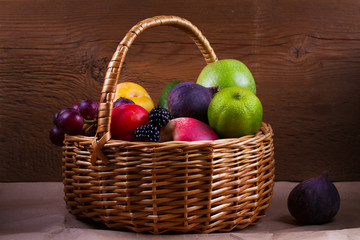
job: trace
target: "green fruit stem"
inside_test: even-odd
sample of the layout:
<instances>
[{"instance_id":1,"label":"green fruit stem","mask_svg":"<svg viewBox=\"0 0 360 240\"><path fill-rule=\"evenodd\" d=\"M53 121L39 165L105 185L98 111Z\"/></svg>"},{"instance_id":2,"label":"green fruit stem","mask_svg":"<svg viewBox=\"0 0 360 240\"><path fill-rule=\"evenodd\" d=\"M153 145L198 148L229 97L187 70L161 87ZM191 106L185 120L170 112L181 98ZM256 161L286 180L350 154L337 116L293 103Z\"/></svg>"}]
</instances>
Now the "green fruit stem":
<instances>
[{"instance_id":1,"label":"green fruit stem","mask_svg":"<svg viewBox=\"0 0 360 240\"><path fill-rule=\"evenodd\" d=\"M96 118L92 120L90 120L84 119L84 123L87 124L92 124L97 122L99 120Z\"/></svg>"},{"instance_id":2,"label":"green fruit stem","mask_svg":"<svg viewBox=\"0 0 360 240\"><path fill-rule=\"evenodd\" d=\"M236 92L234 96L235 99L239 100L241 96L242 95L238 92Z\"/></svg>"}]
</instances>

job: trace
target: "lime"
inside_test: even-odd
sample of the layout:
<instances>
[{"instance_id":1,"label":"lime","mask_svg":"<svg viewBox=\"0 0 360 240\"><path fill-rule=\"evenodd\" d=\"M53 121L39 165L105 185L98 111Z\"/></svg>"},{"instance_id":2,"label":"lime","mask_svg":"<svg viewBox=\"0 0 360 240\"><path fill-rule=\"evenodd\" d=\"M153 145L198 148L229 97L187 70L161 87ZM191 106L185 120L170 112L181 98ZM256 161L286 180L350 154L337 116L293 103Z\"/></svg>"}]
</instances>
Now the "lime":
<instances>
[{"instance_id":1,"label":"lime","mask_svg":"<svg viewBox=\"0 0 360 240\"><path fill-rule=\"evenodd\" d=\"M176 85L180 83L180 81L176 80L174 80L167 84L163 90L161 95L159 99L158 105L162 107L163 108L168 109L167 102L167 98L168 94L172 88Z\"/></svg>"},{"instance_id":2,"label":"lime","mask_svg":"<svg viewBox=\"0 0 360 240\"><path fill-rule=\"evenodd\" d=\"M260 129L262 121L263 111L262 104L256 95L247 89L240 87L229 87L221 90L216 94L210 103L208 109L208 116L209 124L218 134L222 138L233 138L255 134Z\"/></svg>"},{"instance_id":3,"label":"lime","mask_svg":"<svg viewBox=\"0 0 360 240\"><path fill-rule=\"evenodd\" d=\"M218 86L222 89L229 87L235 86L239 86L247 89L251 91L256 95L256 87L254 79L250 71L245 64L237 60L233 59L224 59L209 64L204 67L197 79L197 83L206 87Z\"/></svg>"}]
</instances>

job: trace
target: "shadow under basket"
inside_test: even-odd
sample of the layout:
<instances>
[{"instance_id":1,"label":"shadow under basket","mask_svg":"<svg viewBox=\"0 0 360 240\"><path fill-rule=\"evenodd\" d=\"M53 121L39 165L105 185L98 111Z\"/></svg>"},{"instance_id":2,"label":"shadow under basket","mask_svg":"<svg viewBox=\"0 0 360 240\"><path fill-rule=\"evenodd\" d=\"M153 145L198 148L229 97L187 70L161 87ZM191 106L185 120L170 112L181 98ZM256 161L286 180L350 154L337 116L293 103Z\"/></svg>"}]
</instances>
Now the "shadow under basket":
<instances>
[{"instance_id":1,"label":"shadow under basket","mask_svg":"<svg viewBox=\"0 0 360 240\"><path fill-rule=\"evenodd\" d=\"M161 234L166 232L187 233L200 233L225 232L257 224L267 211L272 197L274 181L274 158L273 131L270 124L263 123L257 134L236 138L220 139L212 141L196 141L192 142L174 141L157 143L124 141L111 139L109 132L112 106L118 76L128 48L139 33L149 28L162 25L173 26L189 34L197 45L208 63L218 60L206 39L195 26L186 20L175 16L159 16L141 21L130 30L118 47L108 67L99 107L99 124L95 137L66 135L63 148L63 179L66 205L71 213L81 218L85 217L103 223L109 228L146 233Z\"/></svg>"}]
</instances>

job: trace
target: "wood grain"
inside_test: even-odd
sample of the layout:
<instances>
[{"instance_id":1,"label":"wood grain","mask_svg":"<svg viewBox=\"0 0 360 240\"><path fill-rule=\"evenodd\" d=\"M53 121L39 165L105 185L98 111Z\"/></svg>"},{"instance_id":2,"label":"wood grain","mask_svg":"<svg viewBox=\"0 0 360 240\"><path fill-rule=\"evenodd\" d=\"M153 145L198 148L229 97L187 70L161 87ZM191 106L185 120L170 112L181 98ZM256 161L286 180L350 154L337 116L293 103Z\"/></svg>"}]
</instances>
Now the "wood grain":
<instances>
[{"instance_id":1,"label":"wood grain","mask_svg":"<svg viewBox=\"0 0 360 240\"><path fill-rule=\"evenodd\" d=\"M48 132L52 125L52 117L58 110L86 98L99 99L106 66L118 43L133 25L144 18L165 14L177 15L188 19L199 28L211 43L219 59L234 58L243 61L251 70L257 84L258 96L264 105L264 120L274 126L275 136L276 180L296 181L320 174L325 170L329 171L331 179L335 181L360 181L360 171L358 150L360 146L360 111L360 83L360 3L354 0L338 1L309 0L297 1L234 1L163 1L89 1L7 0L0 2L0 132L0 149L1 153L0 168L0 181L61 181L61 151L48 141ZM163 86L170 80L195 81L205 63L196 47L186 35L170 27L162 27L146 31L135 42L129 51L120 81L133 81L143 85L157 102Z\"/></svg>"}]
</instances>

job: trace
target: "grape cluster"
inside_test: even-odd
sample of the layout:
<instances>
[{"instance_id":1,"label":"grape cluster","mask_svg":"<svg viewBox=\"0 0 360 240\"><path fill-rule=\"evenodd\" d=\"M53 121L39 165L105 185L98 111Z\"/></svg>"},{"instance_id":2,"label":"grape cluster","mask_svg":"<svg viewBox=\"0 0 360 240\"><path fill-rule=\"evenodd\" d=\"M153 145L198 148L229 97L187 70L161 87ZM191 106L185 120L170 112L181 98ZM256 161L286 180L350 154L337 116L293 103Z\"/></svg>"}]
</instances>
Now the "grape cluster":
<instances>
[{"instance_id":1,"label":"grape cluster","mask_svg":"<svg viewBox=\"0 0 360 240\"><path fill-rule=\"evenodd\" d=\"M62 146L63 144L65 134L76 135L83 134L87 136L94 136L96 132L97 126L98 109L99 105L95 100L87 99L75 104L71 107L65 108L61 110L53 116L53 121L54 125L49 133L49 137L52 143L56 145Z\"/></svg>"}]
</instances>

